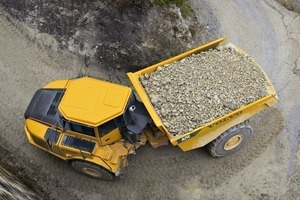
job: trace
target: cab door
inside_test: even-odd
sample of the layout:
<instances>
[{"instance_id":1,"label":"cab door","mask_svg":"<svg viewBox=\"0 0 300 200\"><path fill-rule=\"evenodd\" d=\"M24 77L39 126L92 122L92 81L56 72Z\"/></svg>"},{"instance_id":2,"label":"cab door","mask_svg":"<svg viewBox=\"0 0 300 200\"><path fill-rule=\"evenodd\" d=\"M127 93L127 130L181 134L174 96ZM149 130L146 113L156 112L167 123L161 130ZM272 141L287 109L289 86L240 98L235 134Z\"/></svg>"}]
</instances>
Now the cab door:
<instances>
[{"instance_id":1,"label":"cab door","mask_svg":"<svg viewBox=\"0 0 300 200\"><path fill-rule=\"evenodd\" d=\"M100 137L100 141L102 146L110 144L116 141L121 139L121 135L120 130L117 125L115 120L111 120L99 126L98 127L98 132Z\"/></svg>"},{"instance_id":2,"label":"cab door","mask_svg":"<svg viewBox=\"0 0 300 200\"><path fill-rule=\"evenodd\" d=\"M79 157L83 157L83 158L91 156L92 153L99 143L99 139L96 136L96 132L95 128L72 122L67 122L65 128L65 130L62 134L62 138L59 145L60 151L62 156L66 158Z\"/></svg>"},{"instance_id":3,"label":"cab door","mask_svg":"<svg viewBox=\"0 0 300 200\"><path fill-rule=\"evenodd\" d=\"M61 138L62 134L61 133L61 129L59 129L56 127L49 127L46 132L44 136L45 143L48 151L49 152L58 156L62 155L61 154L59 148L59 142Z\"/></svg>"}]
</instances>

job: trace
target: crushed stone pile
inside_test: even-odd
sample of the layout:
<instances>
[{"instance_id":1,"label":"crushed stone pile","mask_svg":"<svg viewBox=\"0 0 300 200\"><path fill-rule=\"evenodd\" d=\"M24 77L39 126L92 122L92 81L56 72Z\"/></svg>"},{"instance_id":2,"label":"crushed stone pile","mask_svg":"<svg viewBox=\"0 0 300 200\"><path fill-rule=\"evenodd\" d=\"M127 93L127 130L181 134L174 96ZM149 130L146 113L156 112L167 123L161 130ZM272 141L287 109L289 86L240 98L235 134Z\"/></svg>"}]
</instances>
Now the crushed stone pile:
<instances>
[{"instance_id":1,"label":"crushed stone pile","mask_svg":"<svg viewBox=\"0 0 300 200\"><path fill-rule=\"evenodd\" d=\"M251 61L247 55L242 55L233 48L228 48L220 47L220 48L192 55L181 60L159 68L150 74L145 74L139 78L154 107L167 129L174 135L180 135L192 130L248 104L257 100L267 95L266 79L262 71Z\"/></svg>"}]
</instances>

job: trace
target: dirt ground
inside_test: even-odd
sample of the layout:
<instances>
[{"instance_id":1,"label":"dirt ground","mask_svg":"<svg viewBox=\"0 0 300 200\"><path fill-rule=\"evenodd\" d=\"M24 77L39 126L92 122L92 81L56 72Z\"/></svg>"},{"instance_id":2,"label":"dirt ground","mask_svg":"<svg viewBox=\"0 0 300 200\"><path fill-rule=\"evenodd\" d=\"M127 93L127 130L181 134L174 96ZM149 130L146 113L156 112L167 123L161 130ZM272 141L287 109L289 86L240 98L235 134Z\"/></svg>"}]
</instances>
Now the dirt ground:
<instances>
[{"instance_id":1,"label":"dirt ground","mask_svg":"<svg viewBox=\"0 0 300 200\"><path fill-rule=\"evenodd\" d=\"M260 63L272 81L277 90L280 101L277 105L262 112L251 120L255 133L248 145L236 154L220 159L211 158L204 149L195 150L184 153L180 149L170 146L153 149L148 145L139 149L136 155L129 157L129 167L124 175L113 182L105 182L92 179L77 173L66 163L28 144L23 129L23 114L35 90L51 80L61 78L69 78L77 75L82 62L69 55L53 53L39 45L30 41L0 13L0 119L0 139L1 161L13 169L18 176L25 181L45 199L166 199L296 199L300 199L300 165L299 161L300 109L300 77L298 72L300 68L300 18L299 14L291 12L272 0L239 1L231 0L226 1L210 0L208 4L219 21L221 33L228 36L229 40L244 49ZM92 68L88 72L103 79L108 79L108 74ZM193 6L197 12L198 0L192 0ZM118 80L112 76L114 81Z\"/></svg>"}]
</instances>

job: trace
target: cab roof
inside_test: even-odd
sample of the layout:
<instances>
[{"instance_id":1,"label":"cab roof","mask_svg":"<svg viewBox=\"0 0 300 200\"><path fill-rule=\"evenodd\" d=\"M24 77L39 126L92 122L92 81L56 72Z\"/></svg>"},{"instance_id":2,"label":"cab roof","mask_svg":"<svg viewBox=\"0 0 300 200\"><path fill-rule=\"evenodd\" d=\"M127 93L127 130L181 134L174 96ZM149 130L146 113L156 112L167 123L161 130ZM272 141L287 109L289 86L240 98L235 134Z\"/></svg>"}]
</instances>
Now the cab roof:
<instances>
[{"instance_id":1,"label":"cab roof","mask_svg":"<svg viewBox=\"0 0 300 200\"><path fill-rule=\"evenodd\" d=\"M128 87L111 83L104 81L87 77L70 80L67 82L65 93L58 107L59 110L64 117L68 120L87 125L92 126L97 126L118 116L123 113L132 90Z\"/></svg>"}]
</instances>

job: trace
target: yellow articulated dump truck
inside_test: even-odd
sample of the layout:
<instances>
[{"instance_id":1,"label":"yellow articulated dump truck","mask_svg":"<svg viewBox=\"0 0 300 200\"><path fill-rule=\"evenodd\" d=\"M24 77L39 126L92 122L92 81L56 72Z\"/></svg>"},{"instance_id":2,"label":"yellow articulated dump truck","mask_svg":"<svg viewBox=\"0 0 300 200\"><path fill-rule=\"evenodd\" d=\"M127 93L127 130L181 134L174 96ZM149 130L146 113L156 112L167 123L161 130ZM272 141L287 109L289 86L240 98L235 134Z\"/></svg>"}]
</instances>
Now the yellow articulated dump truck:
<instances>
[{"instance_id":1,"label":"yellow articulated dump truck","mask_svg":"<svg viewBox=\"0 0 300 200\"><path fill-rule=\"evenodd\" d=\"M186 151L206 146L213 157L222 157L235 152L244 146L252 134L253 130L249 124L248 119L265 108L274 104L278 101L276 93L270 81L259 65L248 55L242 50L232 44L225 44L226 37L208 43L136 72L128 74L133 88L85 76L66 80L57 80L49 83L35 93L25 113L25 132L30 143L70 163L73 168L83 174L102 180L111 180L122 173L122 169L128 165L127 156L135 153L137 149L148 141L154 148L170 143Z\"/></svg>"}]
</instances>

